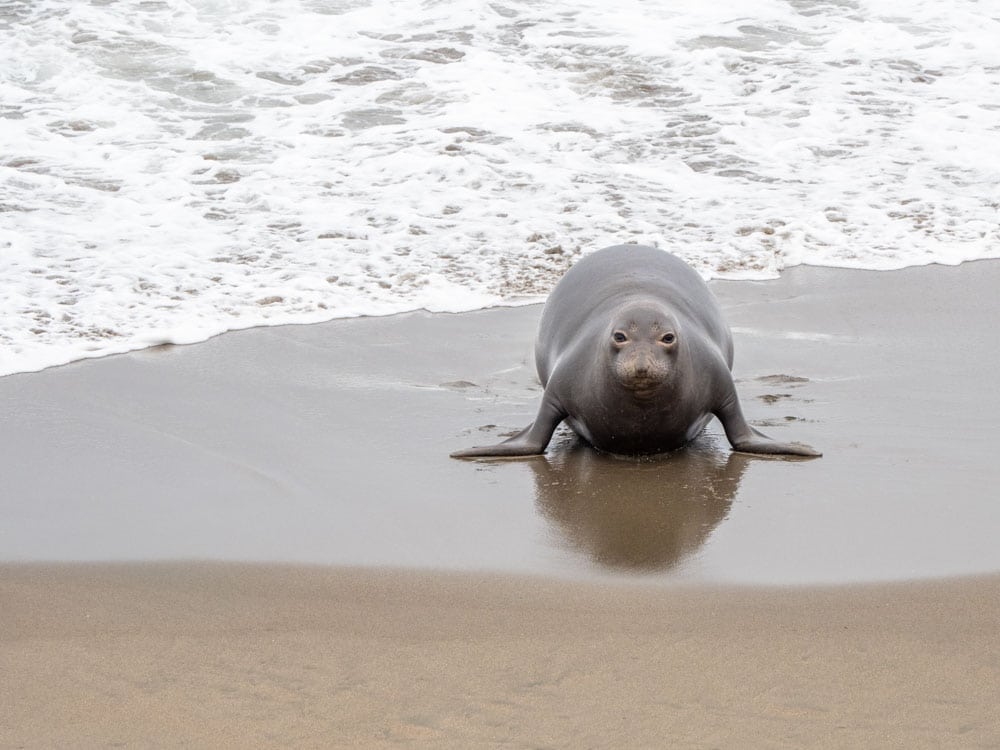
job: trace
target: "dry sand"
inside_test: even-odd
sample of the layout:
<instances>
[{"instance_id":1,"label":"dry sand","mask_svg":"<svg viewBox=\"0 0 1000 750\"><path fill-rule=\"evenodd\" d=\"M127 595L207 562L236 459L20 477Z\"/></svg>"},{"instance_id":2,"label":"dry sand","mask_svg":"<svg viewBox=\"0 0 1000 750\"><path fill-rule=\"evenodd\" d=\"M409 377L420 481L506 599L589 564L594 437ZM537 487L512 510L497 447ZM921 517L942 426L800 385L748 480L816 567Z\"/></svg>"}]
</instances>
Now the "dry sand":
<instances>
[{"instance_id":1,"label":"dry sand","mask_svg":"<svg viewBox=\"0 0 1000 750\"><path fill-rule=\"evenodd\" d=\"M190 347L171 347L0 379L0 747L836 747L1000 747L1000 544L1000 464L992 455L1000 413L996 321L1000 319L1000 261L882 273L795 268L773 282L714 284L736 336L738 386L749 418L778 439L800 439L825 451L815 462L732 455L716 427L689 449L653 462L623 461L597 455L562 434L545 457L513 462L464 462L447 459L448 451L523 426L532 418L539 391L528 360L538 306L452 316L412 315L238 332Z\"/></svg>"},{"instance_id":2,"label":"dry sand","mask_svg":"<svg viewBox=\"0 0 1000 750\"><path fill-rule=\"evenodd\" d=\"M153 565L5 567L2 571L0 629L0 747L139 747L716 748L971 748L1000 747L1000 578L843 588L778 589L602 585L474 575L214 565Z\"/></svg>"}]
</instances>

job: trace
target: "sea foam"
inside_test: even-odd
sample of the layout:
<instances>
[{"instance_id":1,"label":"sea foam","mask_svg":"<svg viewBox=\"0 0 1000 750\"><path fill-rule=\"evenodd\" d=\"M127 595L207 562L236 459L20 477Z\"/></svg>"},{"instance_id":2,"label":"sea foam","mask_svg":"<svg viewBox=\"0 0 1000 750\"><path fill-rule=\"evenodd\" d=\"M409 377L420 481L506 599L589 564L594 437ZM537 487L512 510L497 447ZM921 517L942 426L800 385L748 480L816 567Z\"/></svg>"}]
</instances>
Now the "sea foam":
<instances>
[{"instance_id":1,"label":"sea foam","mask_svg":"<svg viewBox=\"0 0 1000 750\"><path fill-rule=\"evenodd\" d=\"M156 0L82 3L28 0L0 5L0 376L160 343L189 343L234 328L413 310L453 311L539 300L578 255L620 241L655 244L683 256L706 277L765 278L800 263L875 269L1000 257L1000 22L980 5L924 1L707 3L575 0L571 3L371 0Z\"/></svg>"}]
</instances>

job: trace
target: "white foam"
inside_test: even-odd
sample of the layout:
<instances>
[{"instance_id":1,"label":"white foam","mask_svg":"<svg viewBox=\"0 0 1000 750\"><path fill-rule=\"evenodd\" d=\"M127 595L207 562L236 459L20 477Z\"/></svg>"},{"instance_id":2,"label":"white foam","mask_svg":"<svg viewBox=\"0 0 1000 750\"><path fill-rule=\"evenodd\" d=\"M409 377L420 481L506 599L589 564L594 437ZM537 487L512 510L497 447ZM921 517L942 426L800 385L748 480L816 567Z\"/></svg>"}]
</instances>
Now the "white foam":
<instances>
[{"instance_id":1,"label":"white foam","mask_svg":"<svg viewBox=\"0 0 1000 750\"><path fill-rule=\"evenodd\" d=\"M707 277L765 278L798 263L881 269L1000 256L997 208L1000 203L1000 23L977 6L956 6L943 0L716 4L599 1L405 3L398 0L174 0L89 4L34 0L0 8L0 375L171 341L185 344L234 328L411 310L455 311L540 298L579 253L624 241L654 243L679 253Z\"/></svg>"}]
</instances>

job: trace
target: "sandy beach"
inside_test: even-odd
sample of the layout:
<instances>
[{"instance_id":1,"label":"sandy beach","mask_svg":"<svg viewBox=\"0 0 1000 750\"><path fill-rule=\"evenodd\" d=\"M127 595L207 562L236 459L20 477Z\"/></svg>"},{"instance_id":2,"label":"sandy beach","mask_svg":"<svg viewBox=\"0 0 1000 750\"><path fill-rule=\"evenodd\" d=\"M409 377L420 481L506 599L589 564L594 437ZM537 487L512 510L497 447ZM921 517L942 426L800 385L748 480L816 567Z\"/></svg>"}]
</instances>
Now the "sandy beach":
<instances>
[{"instance_id":1,"label":"sandy beach","mask_svg":"<svg viewBox=\"0 0 1000 750\"><path fill-rule=\"evenodd\" d=\"M3 457L0 543L0 747L989 747L1000 747L1000 572L998 464L989 454L1000 418L996 332L1000 261L879 273L797 266L774 281L713 283L735 335L737 383L748 419L779 440L802 440L825 452L817 461L732 455L716 423L691 448L642 463L600 456L561 432L545 457L499 462L452 461L448 451L495 438L530 423L540 391L529 362L538 306L453 315L418 314L241 331L188 347L166 347L0 379L0 453Z\"/></svg>"},{"instance_id":2,"label":"sandy beach","mask_svg":"<svg viewBox=\"0 0 1000 750\"><path fill-rule=\"evenodd\" d=\"M1000 579L828 588L635 587L482 575L221 565L154 564L126 566L32 566L2 570L0 747L424 747L428 748L531 747L989 748L1000 745L1000 719L996 714L1000 668Z\"/></svg>"}]
</instances>

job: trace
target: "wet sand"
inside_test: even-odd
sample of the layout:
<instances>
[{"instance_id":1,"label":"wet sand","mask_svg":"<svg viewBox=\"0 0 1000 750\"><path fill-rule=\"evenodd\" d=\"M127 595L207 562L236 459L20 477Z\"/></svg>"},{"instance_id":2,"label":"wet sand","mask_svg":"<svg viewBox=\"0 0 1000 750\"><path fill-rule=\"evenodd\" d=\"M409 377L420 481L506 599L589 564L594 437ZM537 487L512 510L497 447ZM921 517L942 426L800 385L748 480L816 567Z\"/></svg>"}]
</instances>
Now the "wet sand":
<instances>
[{"instance_id":1,"label":"wet sand","mask_svg":"<svg viewBox=\"0 0 1000 750\"><path fill-rule=\"evenodd\" d=\"M1000 261L879 273L795 267L773 282L714 283L736 337L736 374L747 417L778 439L808 442L826 453L819 461L781 460L731 454L716 424L691 449L642 463L596 455L562 432L545 457L505 462L455 461L447 452L518 428L531 421L540 391L528 362L538 306L447 316L422 314L244 331L190 347L170 347L0 379L0 519L0 747L194 746L415 747L998 747L996 708L1000 694L999 464L991 454L1000 412L1000 349L995 347Z\"/></svg>"},{"instance_id":2,"label":"wet sand","mask_svg":"<svg viewBox=\"0 0 1000 750\"><path fill-rule=\"evenodd\" d=\"M798 267L774 281L714 283L736 338L736 377L747 417L778 440L801 440L825 452L820 460L794 461L732 454L716 422L695 446L655 462L622 461L593 453L562 432L545 458L481 463L448 459L454 448L492 441L531 422L541 393L529 361L539 306L455 315L420 314L235 332L198 345L147 351L0 379L0 435L4 488L0 498L0 561L225 560L503 572L591 579L641 575L648 579L778 584L843 583L1000 572L999 462L992 455L1000 408L1000 349L995 344L1000 308L1000 261L879 273Z\"/></svg>"}]
</instances>

